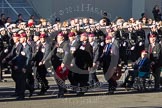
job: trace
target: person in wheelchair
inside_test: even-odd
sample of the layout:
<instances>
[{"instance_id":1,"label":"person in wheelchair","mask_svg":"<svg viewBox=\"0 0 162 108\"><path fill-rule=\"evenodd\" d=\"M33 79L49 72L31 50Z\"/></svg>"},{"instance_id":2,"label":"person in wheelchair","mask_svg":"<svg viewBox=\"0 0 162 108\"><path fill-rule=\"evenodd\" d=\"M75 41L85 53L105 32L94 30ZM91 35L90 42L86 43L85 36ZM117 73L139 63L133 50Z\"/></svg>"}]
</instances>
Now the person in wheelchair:
<instances>
[{"instance_id":1,"label":"person in wheelchair","mask_svg":"<svg viewBox=\"0 0 162 108\"><path fill-rule=\"evenodd\" d=\"M144 49L141 53L141 57L139 57L133 64L132 63L133 71L128 71L128 75L126 77L124 82L122 86L126 88L131 88L133 86L134 80L137 76L138 78L139 73L145 73L146 76L147 72L146 74L147 71L149 75L150 67L150 59L149 59L147 54L149 53L145 50Z\"/></svg>"}]
</instances>

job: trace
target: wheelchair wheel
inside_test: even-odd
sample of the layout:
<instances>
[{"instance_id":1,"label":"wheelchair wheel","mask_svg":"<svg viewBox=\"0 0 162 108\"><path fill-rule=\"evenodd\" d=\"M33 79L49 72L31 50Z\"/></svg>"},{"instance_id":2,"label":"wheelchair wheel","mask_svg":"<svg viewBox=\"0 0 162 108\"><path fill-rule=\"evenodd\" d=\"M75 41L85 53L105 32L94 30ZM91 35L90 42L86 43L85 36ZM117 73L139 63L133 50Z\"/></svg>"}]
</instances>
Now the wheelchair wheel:
<instances>
[{"instance_id":1,"label":"wheelchair wheel","mask_svg":"<svg viewBox=\"0 0 162 108\"><path fill-rule=\"evenodd\" d=\"M136 77L133 85L134 89L139 90L137 91L142 91L143 90L142 83L141 85L142 79L139 77L137 77L137 79Z\"/></svg>"},{"instance_id":2,"label":"wheelchair wheel","mask_svg":"<svg viewBox=\"0 0 162 108\"><path fill-rule=\"evenodd\" d=\"M149 78L146 78L145 81L145 87L147 90L151 90L154 89L155 85L155 78L153 73L150 73L150 74Z\"/></svg>"},{"instance_id":3,"label":"wheelchair wheel","mask_svg":"<svg viewBox=\"0 0 162 108\"><path fill-rule=\"evenodd\" d=\"M135 78L135 81L133 87L137 90L141 92L153 90L151 89L154 89L155 83L155 79L153 73L150 73L149 77L145 77L143 78L139 77Z\"/></svg>"}]
</instances>

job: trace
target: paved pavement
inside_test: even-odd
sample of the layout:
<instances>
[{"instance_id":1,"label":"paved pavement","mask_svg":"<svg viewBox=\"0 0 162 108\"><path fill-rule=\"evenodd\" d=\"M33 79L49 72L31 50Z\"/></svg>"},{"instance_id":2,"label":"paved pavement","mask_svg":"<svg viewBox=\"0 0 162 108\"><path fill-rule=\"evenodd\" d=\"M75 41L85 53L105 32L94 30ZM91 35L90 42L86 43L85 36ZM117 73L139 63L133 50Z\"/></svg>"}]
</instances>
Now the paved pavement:
<instances>
[{"instance_id":1,"label":"paved pavement","mask_svg":"<svg viewBox=\"0 0 162 108\"><path fill-rule=\"evenodd\" d=\"M104 84L99 88L92 89L82 97L76 97L76 94L67 93L63 99L57 99L56 97L57 91L57 87L55 82L53 78L52 77L48 77L49 85L50 83L50 88L45 96L38 96L37 94L40 90L36 90L34 94L35 95L30 98L26 97L26 99L22 101L16 101L15 98L9 96L14 92L14 83L11 78L6 78L7 82L1 82L0 85L0 108L162 108L162 92L155 92L139 93L135 90L127 91L123 88L118 87L117 90L114 95L106 95L107 87L107 85L104 80L102 75L99 75L99 80ZM28 91L26 91L26 94L28 94Z\"/></svg>"}]
</instances>

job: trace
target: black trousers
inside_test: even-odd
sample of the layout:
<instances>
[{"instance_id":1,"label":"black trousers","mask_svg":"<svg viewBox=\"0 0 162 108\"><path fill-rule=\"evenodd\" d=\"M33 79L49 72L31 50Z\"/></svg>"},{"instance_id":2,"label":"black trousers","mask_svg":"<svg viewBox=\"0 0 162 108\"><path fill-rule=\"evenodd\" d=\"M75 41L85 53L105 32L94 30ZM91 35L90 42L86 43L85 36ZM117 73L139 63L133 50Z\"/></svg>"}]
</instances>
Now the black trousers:
<instances>
[{"instance_id":1,"label":"black trousers","mask_svg":"<svg viewBox=\"0 0 162 108\"><path fill-rule=\"evenodd\" d=\"M115 81L111 78L108 80L107 81L109 85L108 87L108 91L112 91L113 90L114 91L117 85L116 81ZM110 61L108 60L106 61L104 61L103 64L103 70L104 76L108 70L110 63Z\"/></svg>"},{"instance_id":2,"label":"black trousers","mask_svg":"<svg viewBox=\"0 0 162 108\"><path fill-rule=\"evenodd\" d=\"M30 68L29 70L29 67L26 71L26 89L29 90L33 90L34 88L34 78L32 74L32 69Z\"/></svg>"},{"instance_id":3,"label":"black trousers","mask_svg":"<svg viewBox=\"0 0 162 108\"><path fill-rule=\"evenodd\" d=\"M18 93L17 87L18 89L16 81L17 79L17 73L18 75L17 70L14 69L12 65L11 67L11 71L12 69L11 76L15 83L15 94L19 94Z\"/></svg>"},{"instance_id":4,"label":"black trousers","mask_svg":"<svg viewBox=\"0 0 162 108\"><path fill-rule=\"evenodd\" d=\"M89 73L89 82L90 84L94 84L99 81L98 80L98 79L96 75L96 72L92 73Z\"/></svg>"},{"instance_id":5,"label":"black trousers","mask_svg":"<svg viewBox=\"0 0 162 108\"><path fill-rule=\"evenodd\" d=\"M37 75L36 76L39 83L40 81L41 87L41 91L45 91L45 90L48 86L48 82L46 78L47 71L45 65L40 65L42 66L38 66L37 69Z\"/></svg>"},{"instance_id":6,"label":"black trousers","mask_svg":"<svg viewBox=\"0 0 162 108\"><path fill-rule=\"evenodd\" d=\"M128 72L128 75L127 75L123 84L126 87L126 84L129 84L127 85L128 87L132 87L133 85L135 78L138 76L138 70L130 71ZM131 77L131 78L130 78ZM129 80L130 79L130 80Z\"/></svg>"},{"instance_id":7,"label":"black trousers","mask_svg":"<svg viewBox=\"0 0 162 108\"><path fill-rule=\"evenodd\" d=\"M0 81L3 80L2 73L2 64L0 62Z\"/></svg>"},{"instance_id":8,"label":"black trousers","mask_svg":"<svg viewBox=\"0 0 162 108\"><path fill-rule=\"evenodd\" d=\"M39 88L39 83L37 77L37 66L33 66L32 69L32 70L34 74L33 78L34 82L33 80L34 86L34 88L37 89Z\"/></svg>"},{"instance_id":9,"label":"black trousers","mask_svg":"<svg viewBox=\"0 0 162 108\"><path fill-rule=\"evenodd\" d=\"M58 88L60 90L58 92L59 95L63 95L65 90L66 90L66 88L64 88L64 86L63 86L65 84L65 81L64 80L61 80L62 82L61 84L59 82L57 82ZM54 69L56 72L56 70L61 64L62 63L62 60L59 59L59 58L55 58L54 61L52 61L52 64ZM56 74L56 73L55 73ZM56 79L57 80L57 79ZM63 85L62 85L63 84Z\"/></svg>"},{"instance_id":10,"label":"black trousers","mask_svg":"<svg viewBox=\"0 0 162 108\"><path fill-rule=\"evenodd\" d=\"M19 97L24 97L25 96L26 82L26 73L23 72L22 69L18 69L13 72L17 72L13 74L16 76L14 76L15 78L16 87L16 91Z\"/></svg>"},{"instance_id":11,"label":"black trousers","mask_svg":"<svg viewBox=\"0 0 162 108\"><path fill-rule=\"evenodd\" d=\"M75 73L71 71L69 71L68 78L72 86L76 86L76 82L77 83L75 79L76 73Z\"/></svg>"},{"instance_id":12,"label":"black trousers","mask_svg":"<svg viewBox=\"0 0 162 108\"><path fill-rule=\"evenodd\" d=\"M154 73L155 81L155 89L158 89L160 86L160 79L161 67L159 66L154 65L152 69L153 73Z\"/></svg>"}]
</instances>

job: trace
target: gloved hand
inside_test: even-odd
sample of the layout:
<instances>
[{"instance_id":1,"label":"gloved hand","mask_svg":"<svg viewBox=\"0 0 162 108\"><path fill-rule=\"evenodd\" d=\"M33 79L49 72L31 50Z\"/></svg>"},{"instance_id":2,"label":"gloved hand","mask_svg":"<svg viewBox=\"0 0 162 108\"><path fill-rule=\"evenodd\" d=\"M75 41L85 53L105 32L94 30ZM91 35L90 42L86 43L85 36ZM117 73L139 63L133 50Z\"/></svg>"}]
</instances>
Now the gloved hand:
<instances>
[{"instance_id":1,"label":"gloved hand","mask_svg":"<svg viewBox=\"0 0 162 108\"><path fill-rule=\"evenodd\" d=\"M141 43L140 41L139 46L142 46L142 42Z\"/></svg>"},{"instance_id":2,"label":"gloved hand","mask_svg":"<svg viewBox=\"0 0 162 108\"><path fill-rule=\"evenodd\" d=\"M3 59L2 62L2 64L6 63L6 59Z\"/></svg>"},{"instance_id":3,"label":"gloved hand","mask_svg":"<svg viewBox=\"0 0 162 108\"><path fill-rule=\"evenodd\" d=\"M22 68L22 72L25 73L26 73L26 69L24 68Z\"/></svg>"},{"instance_id":4,"label":"gloved hand","mask_svg":"<svg viewBox=\"0 0 162 108\"><path fill-rule=\"evenodd\" d=\"M12 65L12 61L9 61L8 64L11 65Z\"/></svg>"}]
</instances>

